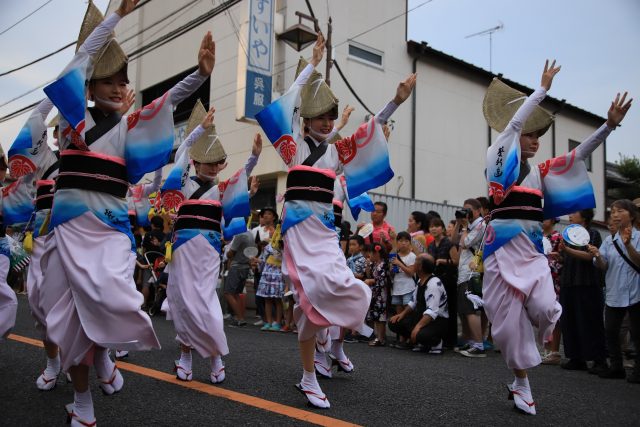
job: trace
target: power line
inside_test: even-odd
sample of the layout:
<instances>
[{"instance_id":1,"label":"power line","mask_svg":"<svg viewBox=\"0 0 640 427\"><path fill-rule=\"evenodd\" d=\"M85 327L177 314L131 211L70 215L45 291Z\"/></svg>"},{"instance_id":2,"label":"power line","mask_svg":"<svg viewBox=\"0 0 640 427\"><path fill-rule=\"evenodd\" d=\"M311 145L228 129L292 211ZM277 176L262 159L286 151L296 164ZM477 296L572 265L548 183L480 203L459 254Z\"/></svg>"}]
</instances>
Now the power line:
<instances>
[{"instance_id":1,"label":"power line","mask_svg":"<svg viewBox=\"0 0 640 427\"><path fill-rule=\"evenodd\" d=\"M349 90L364 109L368 112L373 115L375 115L364 103L352 87L348 80L346 78L339 66L337 61L334 58L333 63L333 64L341 77L343 81Z\"/></svg>"},{"instance_id":2,"label":"power line","mask_svg":"<svg viewBox=\"0 0 640 427\"><path fill-rule=\"evenodd\" d=\"M45 56L39 58L21 66L15 68L2 73L0 73L0 77L10 74L25 68L29 66L39 62L52 56L76 44L76 40L62 47L57 50L45 55Z\"/></svg>"},{"instance_id":3,"label":"power line","mask_svg":"<svg viewBox=\"0 0 640 427\"><path fill-rule=\"evenodd\" d=\"M240 2L242 0L227 0L227 1L208 12L203 14L184 25L138 49L130 54L130 62L156 49L180 36L220 13ZM347 38L343 41L335 45L335 47L343 45L349 41L368 33L425 5L434 0L427 0L401 14L396 15L356 35ZM347 86L361 104L367 111L371 112L355 93L346 79L339 69L339 73ZM212 103L246 88L242 86L211 101ZM277 72L272 73L272 77L279 73L295 67L297 62ZM15 117L14 113L4 117L0 117L0 123ZM47 82L25 94L13 99L18 99L28 94L49 83ZM36 103L17 111L22 113L29 108L33 108L38 103ZM273 65L276 67L285 64L285 60ZM151 0L148 0L137 6L139 7Z\"/></svg>"},{"instance_id":4,"label":"power line","mask_svg":"<svg viewBox=\"0 0 640 427\"><path fill-rule=\"evenodd\" d=\"M27 19L41 9L52 1L53 0L48 0L43 4L36 9L25 16L4 30L0 31L0 35L2 35L22 22Z\"/></svg>"},{"instance_id":5,"label":"power line","mask_svg":"<svg viewBox=\"0 0 640 427\"><path fill-rule=\"evenodd\" d=\"M0 73L0 77L10 74L23 69L29 66L33 65L58 53L76 44L77 40L69 43L56 50L34 60L26 64L22 65L10 70ZM124 43L136 37L145 31L157 25L167 19L172 17L175 13L179 11L182 7L181 8L174 11L152 24L148 27L129 37L123 40L122 43ZM138 9L151 1L152 0L146 0L138 5L134 10ZM184 7L195 3L202 0L194 0L187 5L183 6ZM129 30L137 25L133 25L126 30Z\"/></svg>"}]
</instances>

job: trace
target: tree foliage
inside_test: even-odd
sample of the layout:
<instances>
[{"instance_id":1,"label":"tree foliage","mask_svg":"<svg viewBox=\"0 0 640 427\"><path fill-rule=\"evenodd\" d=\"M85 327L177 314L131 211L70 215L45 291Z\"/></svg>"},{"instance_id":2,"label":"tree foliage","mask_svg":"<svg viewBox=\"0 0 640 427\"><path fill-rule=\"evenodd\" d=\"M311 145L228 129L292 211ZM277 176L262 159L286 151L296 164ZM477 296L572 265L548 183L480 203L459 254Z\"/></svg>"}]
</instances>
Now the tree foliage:
<instances>
[{"instance_id":1,"label":"tree foliage","mask_svg":"<svg viewBox=\"0 0 640 427\"><path fill-rule=\"evenodd\" d=\"M618 173L629 181L631 185L627 187L619 188L614 190L615 196L617 198L624 198L632 200L636 198L640 197L640 159L635 156L627 156L620 154L620 159L616 162Z\"/></svg>"}]
</instances>

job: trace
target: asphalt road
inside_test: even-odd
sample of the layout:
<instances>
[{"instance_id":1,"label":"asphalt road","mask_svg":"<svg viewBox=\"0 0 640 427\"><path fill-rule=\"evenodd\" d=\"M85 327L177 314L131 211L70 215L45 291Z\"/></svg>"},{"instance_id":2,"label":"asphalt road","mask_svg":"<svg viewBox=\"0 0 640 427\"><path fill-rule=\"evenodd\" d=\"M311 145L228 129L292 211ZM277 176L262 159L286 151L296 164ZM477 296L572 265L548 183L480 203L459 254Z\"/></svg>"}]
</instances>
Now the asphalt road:
<instances>
[{"instance_id":1,"label":"asphalt road","mask_svg":"<svg viewBox=\"0 0 640 427\"><path fill-rule=\"evenodd\" d=\"M161 351L134 353L125 361L134 367L122 369L125 380L124 390L113 396L103 396L94 382L92 388L97 420L101 426L250 425L292 425L315 424L338 425L342 422L376 426L401 425L640 425L640 386L620 380L603 380L584 372L565 371L556 366L541 366L529 371L538 413L534 418L517 413L507 398L505 384L513 380L499 354L491 352L486 359L468 359L452 352L437 357L389 348L370 348L363 343L345 344L346 351L357 369L353 374L336 373L332 380L319 380L332 405L329 410L314 410L306 407L306 401L293 387L301 375L296 336L290 333L262 332L256 327L226 328L231 353L225 359L227 378L221 386L208 385L210 363L194 355L194 380L188 387L171 380L173 361L179 354L172 323L157 316L152 320L163 347ZM45 363L44 351L36 346L10 338L0 343L0 426L39 426L64 425L64 405L73 401L72 387L60 375L56 389L41 393L34 384ZM25 297L20 295L17 325L13 333L20 337L37 338Z\"/></svg>"}]
</instances>

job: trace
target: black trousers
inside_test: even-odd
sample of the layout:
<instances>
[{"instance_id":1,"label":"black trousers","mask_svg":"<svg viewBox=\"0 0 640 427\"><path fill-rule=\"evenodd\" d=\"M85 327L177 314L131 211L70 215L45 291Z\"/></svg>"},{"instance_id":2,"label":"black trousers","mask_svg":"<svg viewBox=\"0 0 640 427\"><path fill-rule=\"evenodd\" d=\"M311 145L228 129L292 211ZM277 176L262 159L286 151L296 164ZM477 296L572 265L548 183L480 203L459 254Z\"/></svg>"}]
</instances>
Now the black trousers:
<instances>
[{"instance_id":1,"label":"black trousers","mask_svg":"<svg viewBox=\"0 0 640 427\"><path fill-rule=\"evenodd\" d=\"M447 301L449 318L445 319L447 324L445 334L443 338L445 348L446 347L452 348L457 345L458 333L458 326L457 279L456 277L447 278L443 279L443 282L447 296Z\"/></svg>"},{"instance_id":2,"label":"black trousers","mask_svg":"<svg viewBox=\"0 0 640 427\"><path fill-rule=\"evenodd\" d=\"M427 326L421 328L416 338L416 343L421 344L428 348L436 346L446 335L448 319L439 317L430 322ZM418 315L410 315L396 323L387 322L389 327L393 332L405 338L409 339L414 328L422 316L422 312Z\"/></svg>"},{"instance_id":3,"label":"black trousers","mask_svg":"<svg viewBox=\"0 0 640 427\"><path fill-rule=\"evenodd\" d=\"M621 325L626 313L629 312L629 318L631 338L636 350L635 365L635 370L640 370L640 302L627 307L615 307L605 306L605 325L606 341L612 368L622 368L622 355L620 339L620 331Z\"/></svg>"},{"instance_id":4,"label":"black trousers","mask_svg":"<svg viewBox=\"0 0 640 427\"><path fill-rule=\"evenodd\" d=\"M574 287L560 287L560 301L563 310L560 322L564 344L565 356L570 359L603 361L606 357L604 315L604 298L602 289L598 286L578 286Z\"/></svg>"}]
</instances>

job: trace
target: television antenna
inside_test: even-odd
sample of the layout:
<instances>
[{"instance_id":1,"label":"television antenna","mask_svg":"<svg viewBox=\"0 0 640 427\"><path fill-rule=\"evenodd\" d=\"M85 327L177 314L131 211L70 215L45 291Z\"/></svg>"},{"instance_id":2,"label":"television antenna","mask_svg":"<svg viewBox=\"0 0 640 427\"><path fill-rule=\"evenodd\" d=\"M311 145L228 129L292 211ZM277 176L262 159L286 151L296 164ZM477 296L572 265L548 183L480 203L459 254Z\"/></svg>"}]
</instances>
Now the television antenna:
<instances>
[{"instance_id":1,"label":"television antenna","mask_svg":"<svg viewBox=\"0 0 640 427\"><path fill-rule=\"evenodd\" d=\"M489 35L489 54L490 66L489 68L492 72L492 34L504 28L503 23L499 21L498 25L494 27L478 32L465 36L465 40L466 39L474 37L479 36Z\"/></svg>"}]
</instances>

